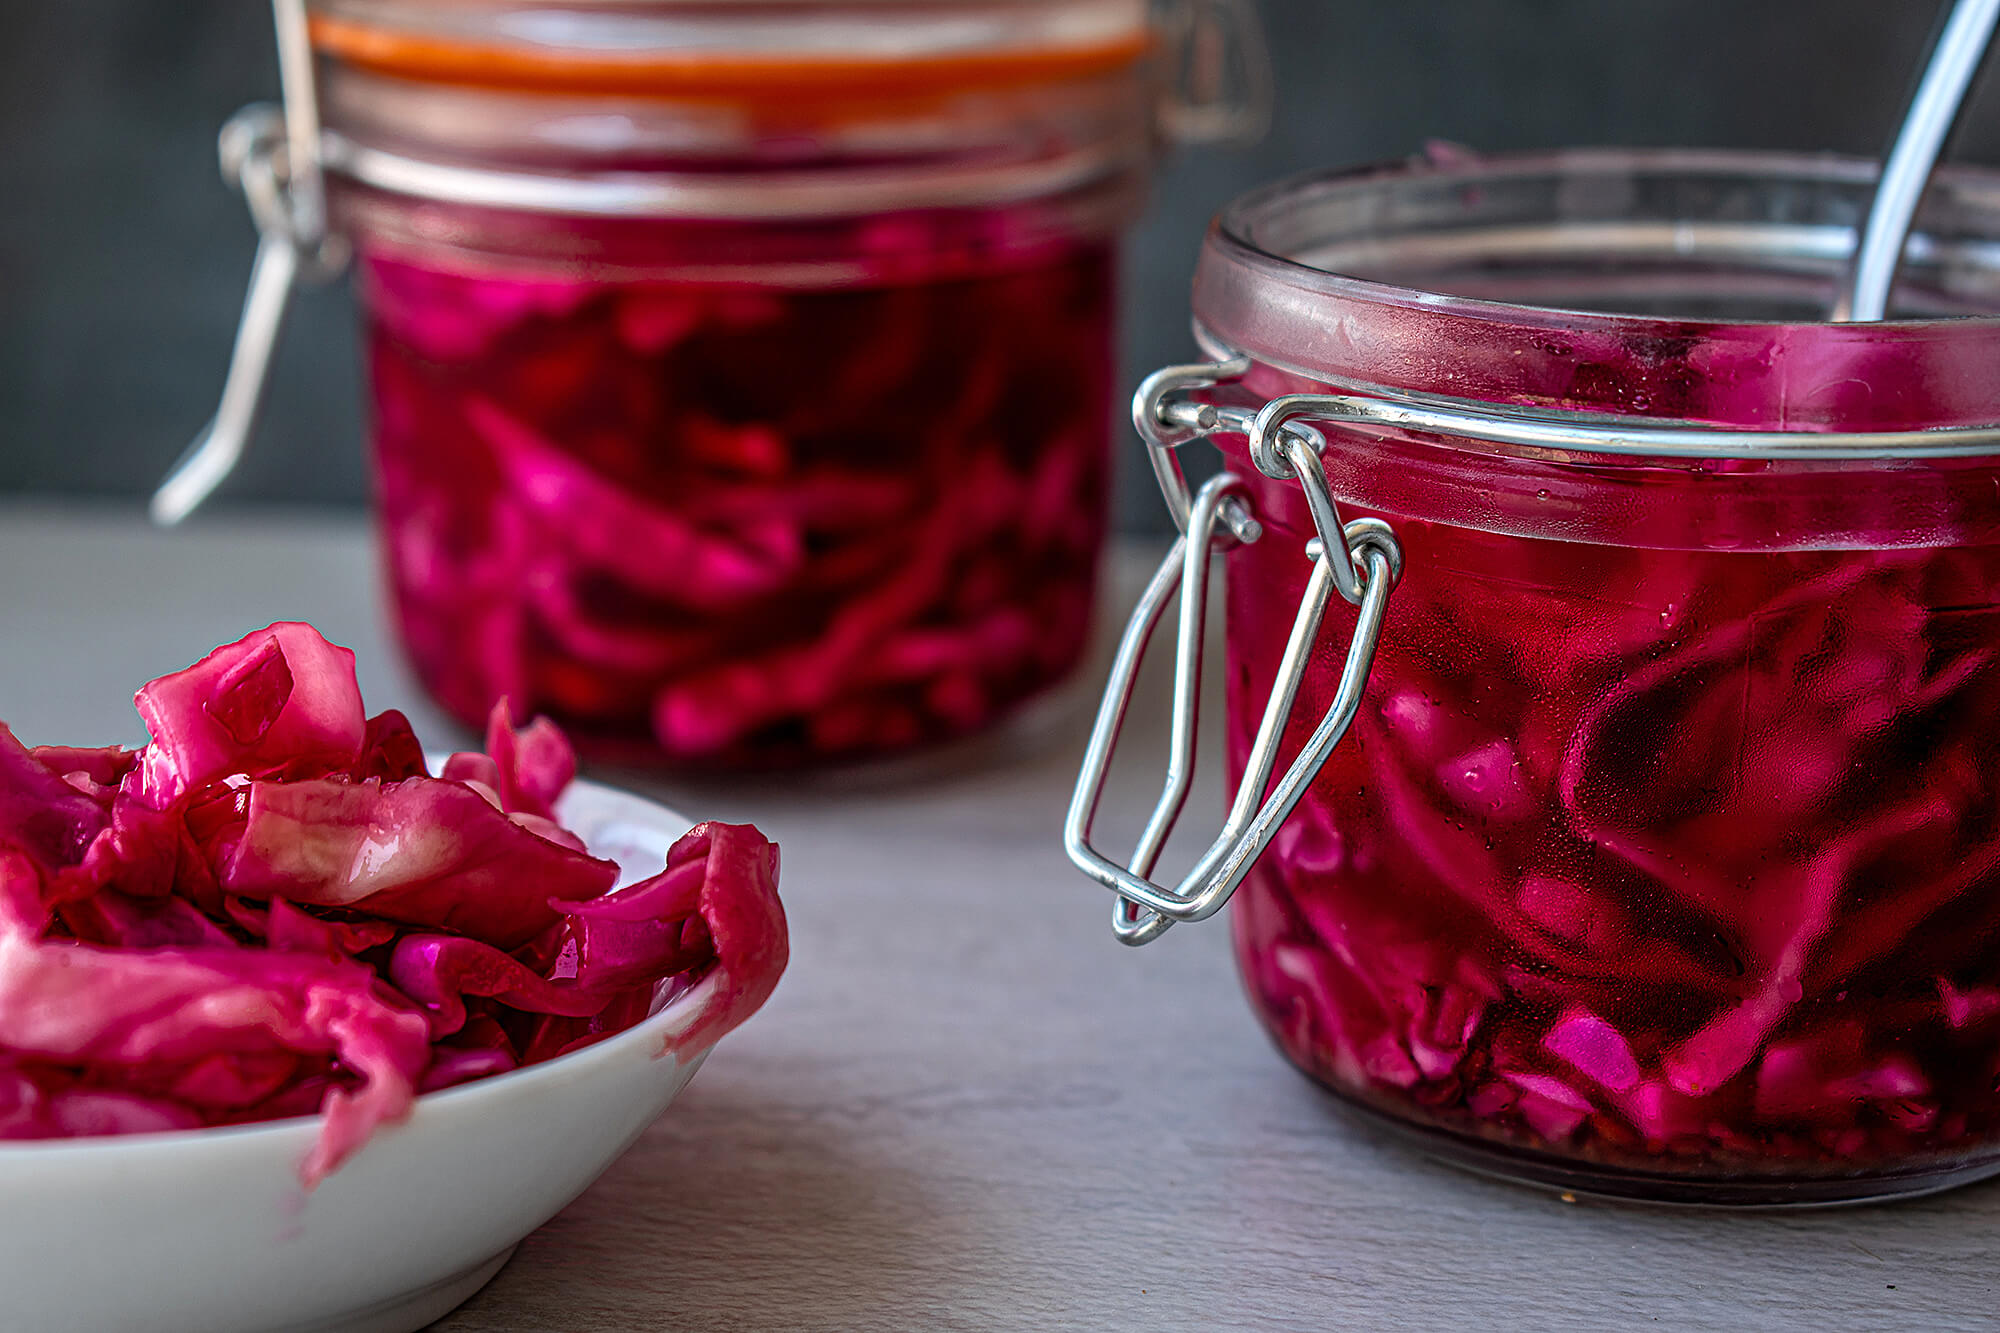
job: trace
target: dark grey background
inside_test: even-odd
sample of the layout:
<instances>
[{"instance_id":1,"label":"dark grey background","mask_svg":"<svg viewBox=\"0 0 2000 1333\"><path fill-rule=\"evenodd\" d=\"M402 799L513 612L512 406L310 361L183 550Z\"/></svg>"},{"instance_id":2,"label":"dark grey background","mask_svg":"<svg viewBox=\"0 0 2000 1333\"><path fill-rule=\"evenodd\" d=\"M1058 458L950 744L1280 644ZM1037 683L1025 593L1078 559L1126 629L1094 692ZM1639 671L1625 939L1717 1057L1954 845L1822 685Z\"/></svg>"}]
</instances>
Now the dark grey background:
<instances>
[{"instance_id":1,"label":"dark grey background","mask_svg":"<svg viewBox=\"0 0 2000 1333\"><path fill-rule=\"evenodd\" d=\"M239 103L276 94L268 8L253 0L0 0L0 490L143 494L213 408L252 249L249 223L214 171L213 131ZM1433 136L1492 151L1572 144L1705 144L1879 152L1938 9L1925 0L1264 0L1280 88L1275 129L1255 150L1187 153L1167 167L1130 253L1123 381L1187 352L1185 283L1204 222L1217 205L1247 185L1300 167L1405 155ZM358 503L365 488L358 441L359 387L350 299L341 288L302 298L280 355L264 433L227 493L233 498ZM1977 160L2000 158L2000 110L1984 92L1974 103L1956 155ZM1141 469L1127 468L1120 506L1129 525L1152 526L1159 508Z\"/></svg>"}]
</instances>

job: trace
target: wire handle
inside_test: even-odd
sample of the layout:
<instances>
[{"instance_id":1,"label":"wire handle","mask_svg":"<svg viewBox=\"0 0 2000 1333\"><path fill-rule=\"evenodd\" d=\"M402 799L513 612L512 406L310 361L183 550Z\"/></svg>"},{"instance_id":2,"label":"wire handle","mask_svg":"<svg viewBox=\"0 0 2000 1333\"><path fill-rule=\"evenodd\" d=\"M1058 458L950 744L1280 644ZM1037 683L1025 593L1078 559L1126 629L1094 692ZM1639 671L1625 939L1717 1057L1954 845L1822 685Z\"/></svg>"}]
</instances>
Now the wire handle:
<instances>
[{"instance_id":1,"label":"wire handle","mask_svg":"<svg viewBox=\"0 0 2000 1333\"><path fill-rule=\"evenodd\" d=\"M1157 22L1167 60L1165 88L1156 117L1164 137L1175 143L1247 145L1259 141L1269 129L1273 113L1274 78L1263 28L1253 0L1168 0L1156 7Z\"/></svg>"},{"instance_id":2,"label":"wire handle","mask_svg":"<svg viewBox=\"0 0 2000 1333\"><path fill-rule=\"evenodd\" d=\"M1182 532L1136 606L1120 642L1063 828L1065 851L1079 870L1117 894L1112 925L1118 939L1135 947L1156 938L1177 921L1200 921L1220 910L1291 813L1353 721L1375 655L1388 598L1402 571L1402 552L1389 525L1375 518L1342 523L1317 458L1324 437L1282 418L1195 401L1191 393L1241 376L1241 362L1168 368L1144 382L1135 398L1134 413ZM1149 878L1185 803L1194 770L1203 638L1211 555L1266 536L1243 495L1244 478L1225 470L1188 497L1187 482L1172 451L1190 440L1225 431L1251 434L1254 455L1281 456L1301 483L1320 534L1304 548L1313 568L1230 810L1221 831L1182 881L1170 888ZM1164 787L1130 860L1121 866L1092 846L1091 829L1145 653L1169 601L1178 593L1180 601L1170 752ZM1314 732L1267 797L1279 748L1330 599L1337 589L1360 609L1335 696Z\"/></svg>"},{"instance_id":3,"label":"wire handle","mask_svg":"<svg viewBox=\"0 0 2000 1333\"><path fill-rule=\"evenodd\" d=\"M223 178L244 195L260 238L217 412L173 465L150 499L149 516L160 526L175 526L193 513L237 467L254 430L268 382L271 363L293 292L302 284L325 282L338 274L347 260L345 243L329 231L320 150L319 118L304 0L272 0L285 105L253 104L232 115L217 137Z\"/></svg>"},{"instance_id":4,"label":"wire handle","mask_svg":"<svg viewBox=\"0 0 2000 1333\"><path fill-rule=\"evenodd\" d=\"M1916 212L1946 142L1962 114L1968 89L1984 60L2000 18L2000 0L1953 0L1885 161L1840 294L1830 315L1833 322L1873 322L1886 318L1888 300Z\"/></svg>"}]
</instances>

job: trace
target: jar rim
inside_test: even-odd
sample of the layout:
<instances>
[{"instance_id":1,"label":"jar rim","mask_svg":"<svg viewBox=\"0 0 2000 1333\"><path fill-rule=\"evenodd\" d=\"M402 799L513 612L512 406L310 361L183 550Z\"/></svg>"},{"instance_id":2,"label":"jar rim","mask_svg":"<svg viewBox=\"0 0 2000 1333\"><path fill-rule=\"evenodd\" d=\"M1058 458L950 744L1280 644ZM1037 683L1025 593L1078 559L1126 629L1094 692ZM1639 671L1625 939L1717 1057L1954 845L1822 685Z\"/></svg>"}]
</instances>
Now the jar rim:
<instances>
[{"instance_id":1,"label":"jar rim","mask_svg":"<svg viewBox=\"0 0 2000 1333\"><path fill-rule=\"evenodd\" d=\"M1890 318L1865 325L1835 326L1824 320L1687 318L1658 316L1445 293L1319 266L1259 241L1255 233L1276 216L1343 191L1358 194L1400 182L1417 181L1466 189L1537 174L1587 176L1615 171L1658 176L1704 173L1736 177L1744 181L1785 180L1865 191L1873 184L1879 164L1867 158L1764 150L1582 147L1531 153L1478 154L1441 145L1430 156L1355 166L1308 169L1262 184L1235 197L1211 220L1203 254L1301 290L1359 303L1410 307L1515 325L1543 325L1581 331L1620 332L1638 325L1666 325L1695 336L1729 328L1808 329L1844 328L1877 333L1975 327L2000 329L2000 314ZM2000 169L1954 164L1939 168L1933 183L1983 199L2000 221ZM1845 238L1838 255L1827 255L1824 234L1817 237L1821 258L1843 258L1853 247L1854 226L1834 226ZM1909 252L1913 256L1937 246L1922 234L1923 212ZM2000 265L2000 229L1987 257Z\"/></svg>"},{"instance_id":2,"label":"jar rim","mask_svg":"<svg viewBox=\"0 0 2000 1333\"><path fill-rule=\"evenodd\" d=\"M1216 360L1245 355L1264 396L1338 396L1327 408L1336 420L1401 415L1463 426L1445 435L1567 455L1648 454L1687 458L2000 458L2000 269L2000 172L1963 167L1940 173L1926 199L1897 290L1914 319L1836 324L1817 316L1830 305L1867 205L1875 164L1856 158L1734 150L1586 149L1476 157L1462 150L1436 149L1414 162L1302 173L1255 189L1228 205L1211 225L1193 279L1196 336Z\"/></svg>"}]
</instances>

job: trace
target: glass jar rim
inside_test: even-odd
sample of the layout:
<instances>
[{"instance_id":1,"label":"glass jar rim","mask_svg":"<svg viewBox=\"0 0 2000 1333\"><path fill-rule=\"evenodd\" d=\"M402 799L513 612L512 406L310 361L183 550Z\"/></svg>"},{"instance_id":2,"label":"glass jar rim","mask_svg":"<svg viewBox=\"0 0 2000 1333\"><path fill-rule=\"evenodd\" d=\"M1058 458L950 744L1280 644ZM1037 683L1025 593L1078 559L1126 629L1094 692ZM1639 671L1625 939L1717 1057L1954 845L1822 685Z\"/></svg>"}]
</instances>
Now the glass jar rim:
<instances>
[{"instance_id":1,"label":"glass jar rim","mask_svg":"<svg viewBox=\"0 0 2000 1333\"><path fill-rule=\"evenodd\" d=\"M1203 247L1227 261L1297 287L1359 302L1419 306L1479 318L1611 331L1637 324L1669 322L1680 329L1699 330L1732 327L1811 328L1827 326L1827 321L1673 318L1516 302L1438 292L1321 267L1259 242L1253 232L1277 214L1336 191L1361 192L1415 179L1470 189L1507 178L1560 172L1580 175L1614 169L1658 174L1705 172L1737 176L1744 180L1783 179L1868 189L1880 167L1876 160L1836 154L1812 154L1765 150L1581 147L1530 153L1476 154L1445 148L1439 160L1417 158L1355 166L1308 169L1259 185L1233 198L1213 219ZM1989 247L1994 264L2000 265L2000 169L1952 163L1938 169L1933 183L1987 198L1996 215L1996 237ZM1854 328L1902 330L1975 324L2000 328L2000 314L1988 316L1893 318ZM1920 230L1910 238L1913 258L1936 248ZM1848 235L1839 255L1852 251L1852 228L1842 228Z\"/></svg>"},{"instance_id":2,"label":"glass jar rim","mask_svg":"<svg viewBox=\"0 0 2000 1333\"><path fill-rule=\"evenodd\" d=\"M2000 456L2000 375L1970 374L1966 368L2000 363L2000 171L1956 167L1939 174L1913 237L1905 275L1947 282L1942 299L1981 312L1843 325L1824 320L1639 313L1649 307L1626 287L1685 298L1694 290L1735 294L1738 269L1784 282L1785 299L1818 302L1817 283L1830 293L1853 242L1876 166L1866 159L1739 150L1576 149L1476 157L1465 150L1435 149L1425 159L1318 171L1277 180L1241 195L1214 219L1195 271L1194 328L1204 349L1219 360L1240 356L1320 385L1349 400L1327 405L1352 423L1414 403L1420 416L1439 408L1475 440L1571 452L1698 458ZM1762 388L1741 395L1739 414L1684 420L1642 403L1610 405L1523 389L1522 367L1591 356L1601 347L1711 348L1738 366L1753 366ZM1818 365L1851 379L1864 358L1894 357L1899 368L1949 370L1960 377L1935 414L1900 420L1897 403L1864 404L1857 414L1830 394L1784 397L1802 370ZM1627 305L1505 300L1490 293L1557 286L1566 296L1615 288ZM1520 274L1562 275L1541 287ZM1779 397L1757 409L1757 392Z\"/></svg>"}]
</instances>

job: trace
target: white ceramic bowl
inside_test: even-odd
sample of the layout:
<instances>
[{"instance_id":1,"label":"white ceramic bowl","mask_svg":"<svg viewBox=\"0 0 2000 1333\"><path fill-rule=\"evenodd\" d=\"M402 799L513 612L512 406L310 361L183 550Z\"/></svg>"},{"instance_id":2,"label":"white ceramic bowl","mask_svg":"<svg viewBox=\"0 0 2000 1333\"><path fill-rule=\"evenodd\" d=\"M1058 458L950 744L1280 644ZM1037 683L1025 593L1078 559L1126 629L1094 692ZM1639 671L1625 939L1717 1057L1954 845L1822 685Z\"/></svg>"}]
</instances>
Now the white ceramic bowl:
<instances>
[{"instance_id":1,"label":"white ceramic bowl","mask_svg":"<svg viewBox=\"0 0 2000 1333\"><path fill-rule=\"evenodd\" d=\"M316 1118L231 1128L53 1142L0 1144L0 1327L12 1333L334 1333L405 1333L441 1317L492 1278L520 1241L592 1183L670 1103L706 1056L707 1046L662 1055L717 997L713 979L699 984L630 1031L547 1063L420 1097L406 1122L382 1130L308 1196L299 1185L298 1166L319 1132ZM565 797L560 814L596 854L617 860L629 880L656 873L687 820L635 796L579 781Z\"/></svg>"}]
</instances>

